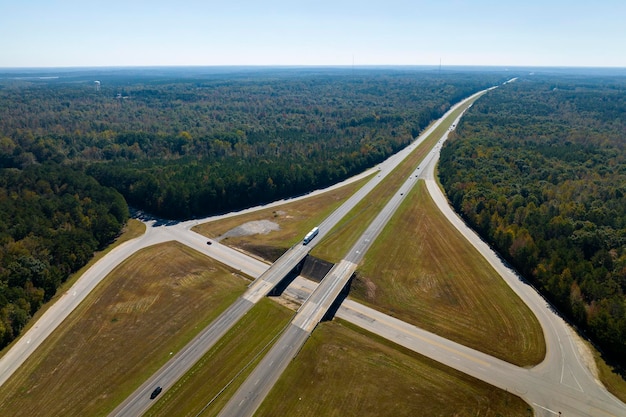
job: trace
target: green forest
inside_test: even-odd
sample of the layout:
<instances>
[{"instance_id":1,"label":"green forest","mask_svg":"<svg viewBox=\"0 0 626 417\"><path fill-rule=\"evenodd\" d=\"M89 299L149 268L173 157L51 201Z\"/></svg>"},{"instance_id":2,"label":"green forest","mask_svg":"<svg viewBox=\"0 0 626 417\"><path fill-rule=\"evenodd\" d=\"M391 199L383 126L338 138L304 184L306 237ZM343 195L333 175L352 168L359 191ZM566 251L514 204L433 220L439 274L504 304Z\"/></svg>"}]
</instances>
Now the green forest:
<instances>
[{"instance_id":1,"label":"green forest","mask_svg":"<svg viewBox=\"0 0 626 417\"><path fill-rule=\"evenodd\" d=\"M527 76L497 89L482 97L466 114L442 151L440 166L440 179L453 205L469 224L527 279L534 285L573 323L595 342L609 358L626 365L626 186L626 78L612 78Z\"/></svg>"},{"instance_id":2,"label":"green forest","mask_svg":"<svg viewBox=\"0 0 626 417\"><path fill-rule=\"evenodd\" d=\"M38 164L19 169L4 168L0 170L0 278L0 347L4 347L14 339L41 305L55 294L58 287L72 273L88 262L96 251L112 241L128 218L128 208L122 196L116 190L100 185L94 178L72 168L55 164Z\"/></svg>"},{"instance_id":3,"label":"green forest","mask_svg":"<svg viewBox=\"0 0 626 417\"><path fill-rule=\"evenodd\" d=\"M91 258L94 251L105 246L119 233L128 216L129 206L168 219L183 219L219 213L306 193L342 180L374 165L402 148L457 101L481 89L503 82L512 75L499 72L440 72L410 69L239 69L215 68L113 69L17 70L0 72L0 349L12 341L45 300L51 299L59 285Z\"/></svg>"},{"instance_id":4,"label":"green forest","mask_svg":"<svg viewBox=\"0 0 626 417\"><path fill-rule=\"evenodd\" d=\"M292 70L281 72L268 71L229 77L223 76L169 79L164 77L142 79L113 77L100 79L101 87L97 92L92 82L15 83L0 90L1 135L0 160L7 166L20 167L49 160L79 164L102 184L116 188L132 206L169 219L182 219L224 212L303 193L337 182L376 164L405 146L426 126L462 98L505 79L501 75L479 74L438 74L410 71L325 71L313 72Z\"/></svg>"}]
</instances>

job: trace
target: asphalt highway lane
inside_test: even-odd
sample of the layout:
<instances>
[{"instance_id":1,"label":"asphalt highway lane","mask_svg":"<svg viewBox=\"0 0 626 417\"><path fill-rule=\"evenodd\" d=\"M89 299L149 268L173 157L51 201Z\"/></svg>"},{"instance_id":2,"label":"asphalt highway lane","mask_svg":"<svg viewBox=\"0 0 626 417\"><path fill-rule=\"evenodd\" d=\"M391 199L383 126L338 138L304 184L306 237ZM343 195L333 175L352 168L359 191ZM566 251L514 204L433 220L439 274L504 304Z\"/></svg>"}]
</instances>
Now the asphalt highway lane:
<instances>
[{"instance_id":1,"label":"asphalt highway lane","mask_svg":"<svg viewBox=\"0 0 626 417\"><path fill-rule=\"evenodd\" d=\"M226 417L240 417L253 415L281 375L309 337L310 333L292 324L285 331L279 340L257 366L240 387L224 408L220 412L219 416Z\"/></svg>"}]
</instances>

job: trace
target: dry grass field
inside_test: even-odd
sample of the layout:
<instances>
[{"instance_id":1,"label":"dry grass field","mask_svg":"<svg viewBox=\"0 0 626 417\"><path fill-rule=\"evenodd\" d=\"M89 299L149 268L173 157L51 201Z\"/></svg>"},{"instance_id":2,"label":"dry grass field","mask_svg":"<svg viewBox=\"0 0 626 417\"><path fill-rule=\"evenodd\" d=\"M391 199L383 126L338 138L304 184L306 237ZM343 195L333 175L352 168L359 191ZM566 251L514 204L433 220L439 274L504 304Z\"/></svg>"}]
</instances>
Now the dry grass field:
<instances>
[{"instance_id":1,"label":"dry grass field","mask_svg":"<svg viewBox=\"0 0 626 417\"><path fill-rule=\"evenodd\" d=\"M533 414L528 405L518 397L416 354L341 321L332 321L319 325L298 355L289 366L255 416L341 417L346 416L376 417L391 416L438 416L525 417Z\"/></svg>"},{"instance_id":2,"label":"dry grass field","mask_svg":"<svg viewBox=\"0 0 626 417\"><path fill-rule=\"evenodd\" d=\"M370 249L357 273L359 278L353 283L351 295L391 315L458 342L520 366L535 365L545 357L545 344L539 323L530 310L481 256L441 214L427 192L424 181L420 181L411 192L389 224Z\"/></svg>"},{"instance_id":3,"label":"dry grass field","mask_svg":"<svg viewBox=\"0 0 626 417\"><path fill-rule=\"evenodd\" d=\"M267 234L258 234L247 236L224 238L221 243L238 248L273 262L290 247L301 240L307 232L317 225L368 181L370 176L338 189L309 198L285 204L280 206L232 217L227 219L202 224L194 227L193 230L209 238L218 238L230 230L247 222L262 220L267 220L277 223L281 229Z\"/></svg>"},{"instance_id":4,"label":"dry grass field","mask_svg":"<svg viewBox=\"0 0 626 417\"><path fill-rule=\"evenodd\" d=\"M231 270L180 244L171 242L154 246L138 252L115 269L45 342L14 376L3 385L0 395L0 416L89 416L106 415L148 377L170 358L171 353L179 350L200 330L229 305L243 292L248 281L234 274Z\"/></svg>"},{"instance_id":5,"label":"dry grass field","mask_svg":"<svg viewBox=\"0 0 626 417\"><path fill-rule=\"evenodd\" d=\"M127 241L145 234L146 227L143 223L135 219L129 219L120 236L110 245L103 250L95 253L92 259L82 268L70 276L57 290L56 294L36 312L32 319L28 322L27 326L23 329L21 334L24 334L48 309L62 295L81 277L83 273L112 250L123 243ZM3 349L0 353L0 358L9 350L18 339L16 339L13 343Z\"/></svg>"}]
</instances>

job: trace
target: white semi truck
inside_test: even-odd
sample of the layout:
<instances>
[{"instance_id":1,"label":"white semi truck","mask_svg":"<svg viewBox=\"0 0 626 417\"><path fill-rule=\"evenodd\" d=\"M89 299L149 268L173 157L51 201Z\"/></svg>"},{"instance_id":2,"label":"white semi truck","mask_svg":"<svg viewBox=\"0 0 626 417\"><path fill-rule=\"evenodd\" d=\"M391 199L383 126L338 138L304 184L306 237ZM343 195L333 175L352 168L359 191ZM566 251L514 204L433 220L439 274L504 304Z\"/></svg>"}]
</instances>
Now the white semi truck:
<instances>
[{"instance_id":1,"label":"white semi truck","mask_svg":"<svg viewBox=\"0 0 626 417\"><path fill-rule=\"evenodd\" d=\"M318 227L314 227L304 238L303 240L303 244L306 245L313 239L316 237L319 232L319 228Z\"/></svg>"}]
</instances>

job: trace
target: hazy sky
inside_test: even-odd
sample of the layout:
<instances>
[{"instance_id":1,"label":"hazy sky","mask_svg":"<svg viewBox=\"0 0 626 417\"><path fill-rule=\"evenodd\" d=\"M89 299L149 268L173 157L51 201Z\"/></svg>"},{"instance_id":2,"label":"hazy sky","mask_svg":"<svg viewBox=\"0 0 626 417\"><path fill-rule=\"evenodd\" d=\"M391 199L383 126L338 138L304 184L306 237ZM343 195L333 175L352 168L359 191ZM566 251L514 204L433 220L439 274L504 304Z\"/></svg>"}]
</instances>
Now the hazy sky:
<instances>
[{"instance_id":1,"label":"hazy sky","mask_svg":"<svg viewBox=\"0 0 626 417\"><path fill-rule=\"evenodd\" d=\"M438 65L441 58L443 65L558 66L597 66L626 67L626 0L532 0L524 1L494 0L347 0L268 0L248 1L226 0L149 0L0 0L0 67L196 65L353 65Z\"/></svg>"}]
</instances>

